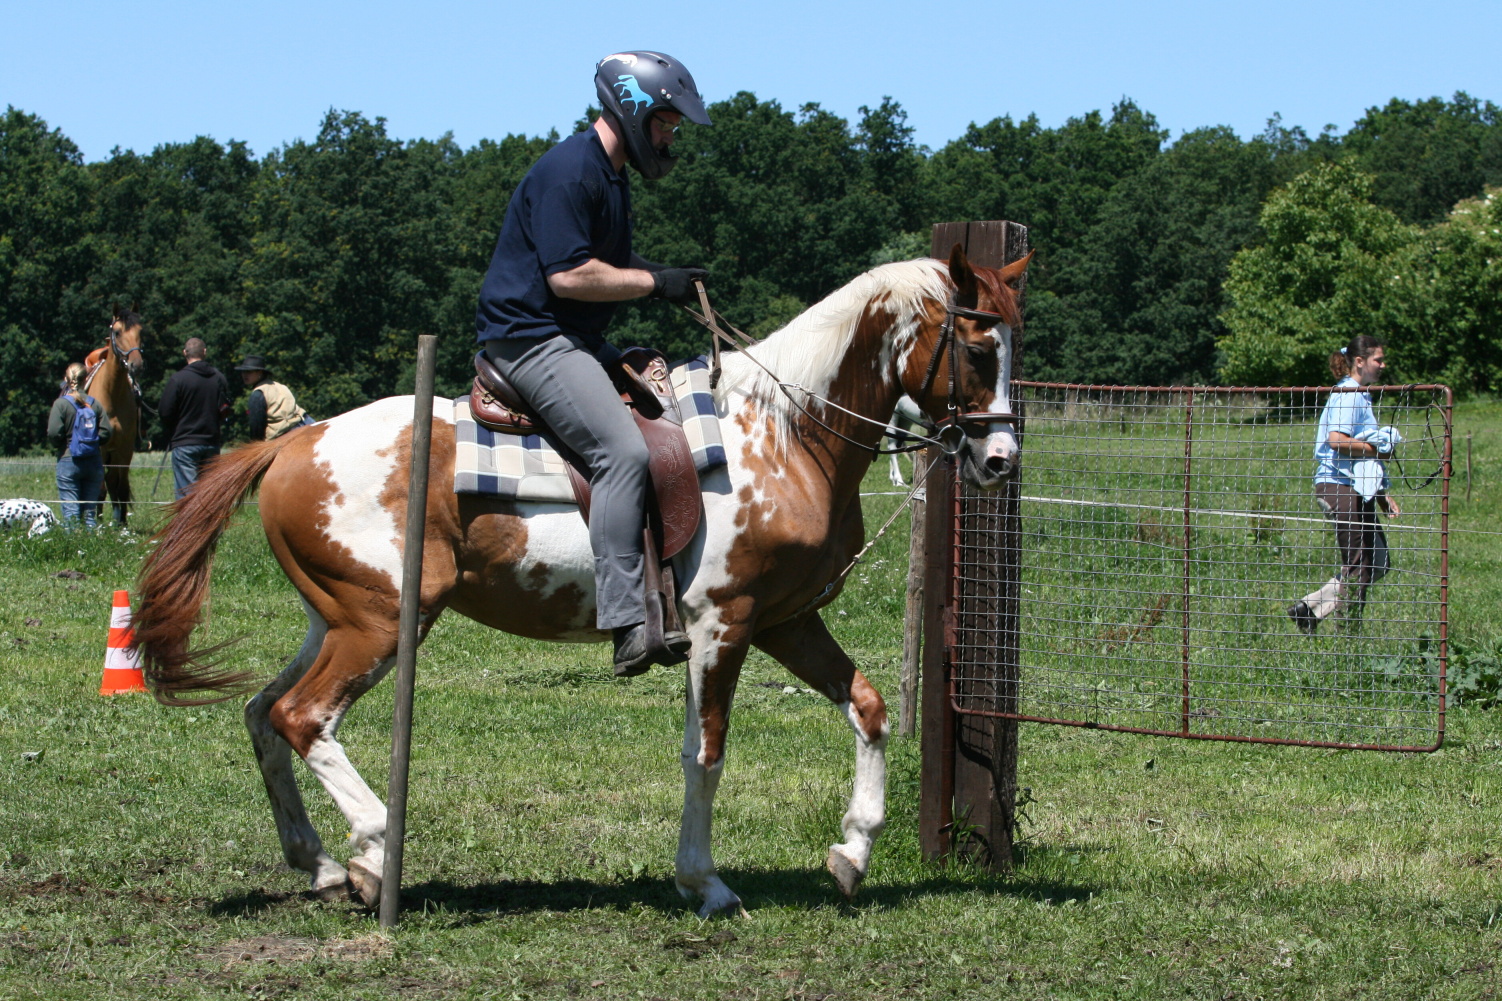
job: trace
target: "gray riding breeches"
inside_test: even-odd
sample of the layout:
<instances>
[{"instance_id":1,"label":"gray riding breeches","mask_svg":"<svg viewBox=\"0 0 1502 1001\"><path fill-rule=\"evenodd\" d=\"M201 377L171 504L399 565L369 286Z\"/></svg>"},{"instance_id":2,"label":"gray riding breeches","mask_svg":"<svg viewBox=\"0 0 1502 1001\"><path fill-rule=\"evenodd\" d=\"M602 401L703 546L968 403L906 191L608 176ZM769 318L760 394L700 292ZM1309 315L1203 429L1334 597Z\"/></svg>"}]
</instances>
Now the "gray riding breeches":
<instances>
[{"instance_id":1,"label":"gray riding breeches","mask_svg":"<svg viewBox=\"0 0 1502 1001\"><path fill-rule=\"evenodd\" d=\"M595 560L598 628L606 629L637 624L644 620L643 536L649 453L641 433L595 352L614 354L614 348L602 343L595 346L579 335L564 333L540 339L486 340L485 354L555 436L586 464L591 490L589 533Z\"/></svg>"}]
</instances>

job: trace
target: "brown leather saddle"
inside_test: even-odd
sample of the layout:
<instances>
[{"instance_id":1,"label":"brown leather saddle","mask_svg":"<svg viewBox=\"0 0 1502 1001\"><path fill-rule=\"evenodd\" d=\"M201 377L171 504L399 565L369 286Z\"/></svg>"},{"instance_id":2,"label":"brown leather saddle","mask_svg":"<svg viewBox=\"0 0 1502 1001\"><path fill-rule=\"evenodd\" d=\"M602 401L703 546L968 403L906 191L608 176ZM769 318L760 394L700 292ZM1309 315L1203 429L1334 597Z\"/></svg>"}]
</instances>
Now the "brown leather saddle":
<instances>
[{"instance_id":1,"label":"brown leather saddle","mask_svg":"<svg viewBox=\"0 0 1502 1001\"><path fill-rule=\"evenodd\" d=\"M649 601L648 631L660 640L663 631L680 630L672 568L668 561L690 542L698 530L702 507L698 476L670 379L666 359L660 352L638 347L623 351L619 365L606 368L624 404L629 407L648 447L650 483L646 533L646 589L661 596L660 607ZM550 436L547 427L530 412L520 397L481 350L475 357L476 376L471 387L470 411L477 423L497 433ZM550 439L567 463L570 481L582 517L588 524L590 508L590 485L581 461L554 439Z\"/></svg>"}]
</instances>

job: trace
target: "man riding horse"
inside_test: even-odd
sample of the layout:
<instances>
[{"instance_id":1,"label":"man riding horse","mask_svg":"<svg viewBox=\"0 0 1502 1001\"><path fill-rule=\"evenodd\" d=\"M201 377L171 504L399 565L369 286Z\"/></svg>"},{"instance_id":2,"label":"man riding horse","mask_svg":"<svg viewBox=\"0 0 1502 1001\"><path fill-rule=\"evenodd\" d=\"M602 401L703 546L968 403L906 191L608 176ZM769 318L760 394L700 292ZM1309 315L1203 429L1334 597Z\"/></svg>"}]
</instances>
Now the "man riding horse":
<instances>
[{"instance_id":1,"label":"man riding horse","mask_svg":"<svg viewBox=\"0 0 1502 1001\"><path fill-rule=\"evenodd\" d=\"M598 628L612 630L616 676L638 675L654 664L674 665L687 659L690 641L682 631L668 631L655 646L645 625L644 536L648 449L606 369L618 367L619 352L602 337L617 302L649 296L684 303L696 295L693 282L708 273L700 268L669 268L643 260L632 251L632 222L627 162L648 180L665 176L676 162L670 150L682 118L703 126L711 123L692 77L680 63L658 52L637 51L609 55L597 65L595 81L603 112L593 126L560 142L537 161L513 194L480 295L476 318L477 334L487 357L560 442L587 465L591 491L590 542L595 558Z\"/></svg>"}]
</instances>

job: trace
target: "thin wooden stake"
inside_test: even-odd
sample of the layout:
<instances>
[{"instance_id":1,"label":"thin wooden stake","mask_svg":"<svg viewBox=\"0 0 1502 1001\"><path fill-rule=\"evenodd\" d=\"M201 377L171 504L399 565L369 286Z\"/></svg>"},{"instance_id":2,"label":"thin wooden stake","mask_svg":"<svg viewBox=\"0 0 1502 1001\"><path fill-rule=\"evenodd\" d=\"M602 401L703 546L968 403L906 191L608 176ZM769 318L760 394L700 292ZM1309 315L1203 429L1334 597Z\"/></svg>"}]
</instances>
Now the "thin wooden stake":
<instances>
[{"instance_id":1,"label":"thin wooden stake","mask_svg":"<svg viewBox=\"0 0 1502 1001\"><path fill-rule=\"evenodd\" d=\"M415 681L415 664L419 625L419 607L425 531L437 341L434 335L419 336L414 409L411 439L410 472L399 617L399 640L395 671L395 701L384 862L379 913L380 927L392 928L399 920Z\"/></svg>"},{"instance_id":2,"label":"thin wooden stake","mask_svg":"<svg viewBox=\"0 0 1502 1001\"><path fill-rule=\"evenodd\" d=\"M1472 466L1471 461L1472 453L1471 449L1472 445L1472 432L1468 431L1466 438L1467 445L1466 454L1466 498L1469 503L1471 496L1471 484L1472 480L1471 473Z\"/></svg>"},{"instance_id":3,"label":"thin wooden stake","mask_svg":"<svg viewBox=\"0 0 1502 1001\"><path fill-rule=\"evenodd\" d=\"M926 511L924 493L916 493L911 503L910 556L907 582L903 656L899 686L899 737L910 738L916 734L917 694L922 654L922 636L924 611L923 586L926 562ZM922 482L926 474L926 451L913 452L914 460L914 482Z\"/></svg>"}]
</instances>

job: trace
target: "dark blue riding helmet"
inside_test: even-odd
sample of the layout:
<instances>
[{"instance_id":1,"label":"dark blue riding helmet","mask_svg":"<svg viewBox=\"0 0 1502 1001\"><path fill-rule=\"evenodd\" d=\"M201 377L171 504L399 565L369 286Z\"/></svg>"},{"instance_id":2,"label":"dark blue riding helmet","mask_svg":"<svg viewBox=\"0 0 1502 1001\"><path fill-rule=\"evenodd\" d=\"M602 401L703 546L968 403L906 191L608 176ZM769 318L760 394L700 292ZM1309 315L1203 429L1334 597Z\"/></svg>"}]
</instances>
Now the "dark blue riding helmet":
<instances>
[{"instance_id":1,"label":"dark blue riding helmet","mask_svg":"<svg viewBox=\"0 0 1502 1001\"><path fill-rule=\"evenodd\" d=\"M603 108L620 125L629 162L647 179L659 179L672 169L676 159L671 152L659 152L651 143L649 120L653 113L664 110L676 111L695 124L710 126L710 120L692 76L682 64L664 54L647 50L611 54L598 63L595 77L597 92Z\"/></svg>"}]
</instances>

